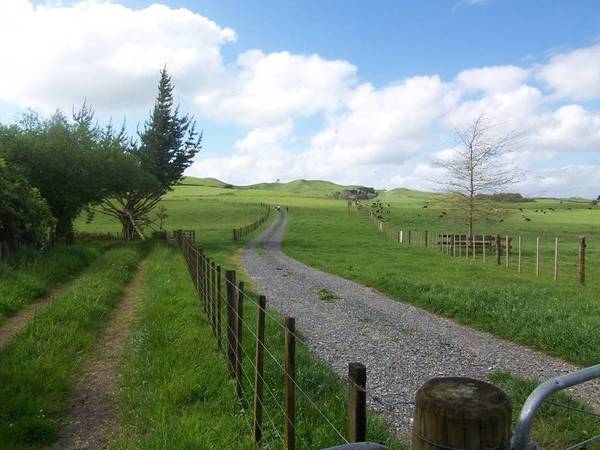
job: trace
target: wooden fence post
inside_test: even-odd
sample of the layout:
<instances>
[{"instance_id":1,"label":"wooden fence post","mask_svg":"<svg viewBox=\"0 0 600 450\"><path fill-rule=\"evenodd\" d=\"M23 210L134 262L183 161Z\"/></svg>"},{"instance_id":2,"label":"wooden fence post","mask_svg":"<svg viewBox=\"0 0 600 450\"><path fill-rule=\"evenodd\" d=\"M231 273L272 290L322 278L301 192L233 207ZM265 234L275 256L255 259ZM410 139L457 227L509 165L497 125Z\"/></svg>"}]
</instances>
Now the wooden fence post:
<instances>
[{"instance_id":1,"label":"wooden fence post","mask_svg":"<svg viewBox=\"0 0 600 450\"><path fill-rule=\"evenodd\" d=\"M285 368L284 401L285 420L284 429L284 435L285 445L287 450L295 450L295 319L292 317L285 317L285 341L284 346Z\"/></svg>"},{"instance_id":2,"label":"wooden fence post","mask_svg":"<svg viewBox=\"0 0 600 450\"><path fill-rule=\"evenodd\" d=\"M408 233L408 237L407 235L408 242L407 240L408 245L411 245L411 231L409 228Z\"/></svg>"},{"instance_id":3,"label":"wooden fence post","mask_svg":"<svg viewBox=\"0 0 600 450\"><path fill-rule=\"evenodd\" d=\"M486 249L487 243L486 235L484 233L483 235L483 249L482 256L483 262L486 262L486 255L487 247Z\"/></svg>"},{"instance_id":4,"label":"wooden fence post","mask_svg":"<svg viewBox=\"0 0 600 450\"><path fill-rule=\"evenodd\" d=\"M242 340L243 336L243 313L244 291L244 283L239 281L237 296L237 302L236 306L237 312L237 322L235 330L236 332L236 367L235 371L236 375L236 391L237 397L240 402L243 400L242 370L242 354L243 350L242 346L243 344Z\"/></svg>"},{"instance_id":5,"label":"wooden fence post","mask_svg":"<svg viewBox=\"0 0 600 450\"><path fill-rule=\"evenodd\" d=\"M490 383L468 378L447 377L428 380L418 391L416 396L411 449L416 450L443 449L451 448L471 450L480 449L510 449L512 409L511 399L500 389Z\"/></svg>"},{"instance_id":6,"label":"wooden fence post","mask_svg":"<svg viewBox=\"0 0 600 450\"><path fill-rule=\"evenodd\" d=\"M231 375L235 376L235 345L234 347L235 339L235 299L236 273L232 270L227 270L226 275L227 309L227 344L228 366Z\"/></svg>"},{"instance_id":7,"label":"wooden fence post","mask_svg":"<svg viewBox=\"0 0 600 450\"><path fill-rule=\"evenodd\" d=\"M424 236L424 245L426 248L428 247L429 235L428 231L426 229Z\"/></svg>"},{"instance_id":8,"label":"wooden fence post","mask_svg":"<svg viewBox=\"0 0 600 450\"><path fill-rule=\"evenodd\" d=\"M505 250L506 266L508 269L510 262L510 244L509 237L507 234L505 237Z\"/></svg>"},{"instance_id":9,"label":"wooden fence post","mask_svg":"<svg viewBox=\"0 0 600 450\"><path fill-rule=\"evenodd\" d=\"M217 345L220 350L222 348L222 344L221 340L222 336L221 317L221 303L222 291L221 272L222 270L220 264L217 268L217 281L216 304L216 323Z\"/></svg>"},{"instance_id":10,"label":"wooden fence post","mask_svg":"<svg viewBox=\"0 0 600 450\"><path fill-rule=\"evenodd\" d=\"M497 265L500 265L501 263L501 241L500 236L498 233L495 238L496 256L496 261Z\"/></svg>"},{"instance_id":11,"label":"wooden fence post","mask_svg":"<svg viewBox=\"0 0 600 450\"><path fill-rule=\"evenodd\" d=\"M539 276L540 272L540 239L538 236L536 239L536 276Z\"/></svg>"},{"instance_id":12,"label":"wooden fence post","mask_svg":"<svg viewBox=\"0 0 600 450\"><path fill-rule=\"evenodd\" d=\"M262 435L263 395L264 384L263 380L264 366L264 352L265 318L266 298L262 294L258 299L257 318L256 354L255 361L256 370L255 375L255 388L254 411L254 435L255 443L259 443L261 439Z\"/></svg>"},{"instance_id":13,"label":"wooden fence post","mask_svg":"<svg viewBox=\"0 0 600 450\"><path fill-rule=\"evenodd\" d=\"M355 362L349 364L348 371L349 381L348 404L348 440L350 443L366 441L366 425L367 421L366 408L366 367L360 363Z\"/></svg>"},{"instance_id":14,"label":"wooden fence post","mask_svg":"<svg viewBox=\"0 0 600 450\"><path fill-rule=\"evenodd\" d=\"M586 241L586 237L584 236L580 238L579 249L579 282L582 284L586 283L585 282L586 275L585 274L585 259Z\"/></svg>"}]
</instances>

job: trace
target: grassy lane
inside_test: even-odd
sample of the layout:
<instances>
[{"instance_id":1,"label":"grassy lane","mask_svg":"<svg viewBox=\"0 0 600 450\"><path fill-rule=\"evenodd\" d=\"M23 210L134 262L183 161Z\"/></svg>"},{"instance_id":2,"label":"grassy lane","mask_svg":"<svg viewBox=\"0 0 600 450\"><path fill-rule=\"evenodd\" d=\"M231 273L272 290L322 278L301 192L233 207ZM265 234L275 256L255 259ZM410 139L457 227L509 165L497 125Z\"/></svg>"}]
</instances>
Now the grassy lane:
<instances>
[{"instance_id":1,"label":"grassy lane","mask_svg":"<svg viewBox=\"0 0 600 450\"><path fill-rule=\"evenodd\" d=\"M181 449L206 448L252 449L245 417L241 415L235 401L234 385L228 376L223 357L215 351L214 340L202 315L188 273L178 249L173 246L161 245L156 248L146 261L146 285L142 292L140 316L123 371L124 384L122 410L124 429L116 444L115 448L163 449L176 447Z\"/></svg>"},{"instance_id":2,"label":"grassy lane","mask_svg":"<svg viewBox=\"0 0 600 450\"><path fill-rule=\"evenodd\" d=\"M58 285L67 281L79 273L100 255L101 246L97 244L86 243L67 246L58 244L55 248L39 253L34 253L23 250L14 257L7 263L0 263L0 325L7 318L19 311L24 305L48 295L49 291Z\"/></svg>"},{"instance_id":3,"label":"grassy lane","mask_svg":"<svg viewBox=\"0 0 600 450\"><path fill-rule=\"evenodd\" d=\"M590 365L600 363L600 305L598 288L566 285L560 288L550 281L538 280L529 275L507 272L504 268L461 260L449 261L449 257L440 255L426 249L401 247L385 240L365 215L356 215L348 219L341 204L339 208L296 208L290 214L290 222L283 248L287 253L315 267L373 287L393 297L470 326L537 349L579 365Z\"/></svg>"},{"instance_id":4,"label":"grassy lane","mask_svg":"<svg viewBox=\"0 0 600 450\"><path fill-rule=\"evenodd\" d=\"M245 302L244 356L244 392L243 413L235 397L235 386L227 371L225 357L216 347L215 340L199 304L179 250L173 247L161 246L147 259L147 284L142 297L142 312L137 331L133 338L128 360L122 379L126 380L122 410L125 426L115 448L160 449L177 442L177 448L209 448L254 449L248 424L251 419L254 341L256 309L250 300ZM297 356L297 381L339 430L345 430L346 412L346 387L326 365L315 359L304 346L299 345ZM283 378L281 373L283 332L276 322L267 319L266 344L278 361L265 357L265 381L272 393L265 387L264 439L271 448L280 448L283 419L281 412ZM339 444L341 440L314 407L298 392L297 411L297 434L298 448L314 449ZM383 422L371 415L368 438L387 443L393 448L401 448L400 444L384 431ZM255 300L257 296L248 290L248 294Z\"/></svg>"},{"instance_id":5,"label":"grassy lane","mask_svg":"<svg viewBox=\"0 0 600 450\"><path fill-rule=\"evenodd\" d=\"M44 312L37 316L24 332L12 340L0 353L0 448L37 448L55 441L67 408L66 403L79 370L93 344L97 332L112 306L119 301L122 291L138 265L141 249L135 246L120 246L107 251Z\"/></svg>"}]
</instances>

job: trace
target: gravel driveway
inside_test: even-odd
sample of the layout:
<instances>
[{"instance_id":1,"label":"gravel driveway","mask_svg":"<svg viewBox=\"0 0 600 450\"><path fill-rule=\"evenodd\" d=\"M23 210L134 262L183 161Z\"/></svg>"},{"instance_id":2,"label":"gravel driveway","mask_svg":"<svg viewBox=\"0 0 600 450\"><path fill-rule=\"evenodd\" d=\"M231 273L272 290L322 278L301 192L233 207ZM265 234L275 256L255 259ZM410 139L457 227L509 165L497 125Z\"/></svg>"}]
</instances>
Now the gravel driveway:
<instances>
[{"instance_id":1,"label":"gravel driveway","mask_svg":"<svg viewBox=\"0 0 600 450\"><path fill-rule=\"evenodd\" d=\"M242 263L260 291L266 295L270 305L283 314L295 317L297 329L303 333L312 351L321 359L331 365L340 377L346 377L348 363L354 361L361 362L367 366L368 374L369 407L385 416L391 428L405 438L410 431L416 390L428 379L439 376L466 376L485 380L492 371L503 370L520 377L545 379L578 369L576 366L482 332L476 331L407 304L399 302L360 284L311 268L284 254L280 248L287 222L286 212L282 210L280 218L263 233L248 245L242 256ZM600 385L587 383L584 388L578 388L576 395L589 401L594 398L597 406L600 398ZM325 301L317 294L322 288L336 295L336 299Z\"/></svg>"}]
</instances>

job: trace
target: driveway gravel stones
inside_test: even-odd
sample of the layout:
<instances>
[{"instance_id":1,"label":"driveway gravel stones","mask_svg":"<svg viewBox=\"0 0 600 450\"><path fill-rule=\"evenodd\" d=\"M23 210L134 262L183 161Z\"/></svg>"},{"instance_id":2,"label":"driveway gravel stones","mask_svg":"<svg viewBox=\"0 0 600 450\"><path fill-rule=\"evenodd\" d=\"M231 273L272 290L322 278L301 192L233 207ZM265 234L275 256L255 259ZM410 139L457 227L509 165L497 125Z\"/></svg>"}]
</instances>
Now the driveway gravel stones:
<instances>
[{"instance_id":1,"label":"driveway gravel stones","mask_svg":"<svg viewBox=\"0 0 600 450\"><path fill-rule=\"evenodd\" d=\"M346 378L348 363L356 361L365 364L368 371L367 386L369 407L383 414L392 430L406 438L410 432L414 398L419 387L430 378L442 376L465 376L485 380L492 371L506 371L517 377L533 378L542 380L579 369L574 365L480 331L473 330L410 305L393 299L362 285L312 268L284 254L280 248L287 222L286 212L282 211L278 220L247 246L242 256L242 263L260 291L267 296L268 304L283 314L296 317L296 326L313 353L333 367L339 377ZM574 389L574 394L598 407L600 403L600 383L589 383ZM322 301L322 292L332 293L330 300Z\"/></svg>"}]
</instances>

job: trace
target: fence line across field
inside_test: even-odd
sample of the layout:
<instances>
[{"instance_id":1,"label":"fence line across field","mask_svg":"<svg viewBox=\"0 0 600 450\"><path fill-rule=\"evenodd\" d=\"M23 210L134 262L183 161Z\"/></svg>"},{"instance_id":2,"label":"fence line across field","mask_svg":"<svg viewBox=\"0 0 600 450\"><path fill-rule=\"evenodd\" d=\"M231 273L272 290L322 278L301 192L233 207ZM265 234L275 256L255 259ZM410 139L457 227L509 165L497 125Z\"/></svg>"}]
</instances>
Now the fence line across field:
<instances>
[{"instance_id":1,"label":"fence line across field","mask_svg":"<svg viewBox=\"0 0 600 450\"><path fill-rule=\"evenodd\" d=\"M182 251L193 284L217 344L217 348L224 353L229 373L235 381L235 392L247 425L256 445L271 448L273 442L281 443L288 450L295 449L297 432L301 431L302 423L296 421L296 396L317 413L331 433L333 438L344 444L366 440L366 409L367 397L387 408L395 408L399 404L415 404L415 422L418 414L436 414L420 403L419 394L415 401L394 401L394 405L388 404L367 388L366 367L359 363L349 363L348 378L343 379L348 386L346 435L341 431L296 378L296 344L302 344L311 348L296 331L294 318L287 317L283 320L268 311L265 297L261 295L257 300L245 291L243 282L238 282L235 271L227 270L224 278L222 268L196 245L194 231L176 231L174 237ZM283 338L283 363L264 337L268 319L269 324L275 323L281 330ZM439 244L439 233L408 233L411 238L443 253L445 247ZM272 370L283 376L283 385L275 386L268 383L264 371L266 360ZM430 439L434 429L422 429L413 434L413 444ZM250 325L244 315L244 304L256 312L256 328ZM477 256L477 248L466 245L463 252L459 245L459 254L469 258ZM510 265L510 253L500 254L501 245L494 245L496 259L501 258L503 263ZM255 359L244 345L244 336L250 337L255 346ZM506 249L510 249L509 237L496 236L494 240L496 244L503 242ZM472 432L478 435L480 426L474 426L472 430L462 429L458 434ZM484 238L481 249L483 255L488 246ZM452 245L452 252L456 254L458 246ZM457 446L443 444L440 448L448 448ZM252 409L252 421L246 411ZM567 408L568 405L555 404L554 406ZM450 255L450 247L446 244L446 252ZM559 240L555 240L555 249L559 246ZM519 238L519 256L522 242ZM265 388L269 398L263 396ZM279 416L283 422L278 425ZM522 258L518 258L520 268Z\"/></svg>"},{"instance_id":2,"label":"fence line across field","mask_svg":"<svg viewBox=\"0 0 600 450\"><path fill-rule=\"evenodd\" d=\"M273 433L282 443L286 449L295 449L296 432L299 425L296 420L296 394L310 408L314 410L340 443L348 443L354 439L362 439L366 434L366 404L360 400L364 395L358 389L361 379L349 384L348 428L346 437L329 416L300 384L296 377L296 363L295 352L297 344L308 345L296 332L294 318L284 318L284 323L267 309L265 296L259 296L258 302L244 290L243 282L237 282L235 272L228 270L223 278L221 268L198 247L193 240L195 233L181 230L174 233L174 237L182 251L190 277L217 342L217 347L225 354L230 375L235 379L236 396L242 407L253 405L253 427L249 421L250 430L256 443L265 443L265 425L273 427ZM266 319L280 327L284 338L284 362L280 360L268 346L265 339ZM270 385L265 381L264 370L265 356L271 367L284 376L282 403L274 392L282 389ZM244 299L256 312L256 329L249 325L244 315ZM272 412L267 408L272 398L278 415L281 411L283 421L282 430L278 429ZM244 346L244 335L250 336L254 342L256 355L253 359ZM265 389L270 398L268 403L264 400L263 393ZM366 384L366 367L364 373Z\"/></svg>"},{"instance_id":3,"label":"fence line across field","mask_svg":"<svg viewBox=\"0 0 600 450\"><path fill-rule=\"evenodd\" d=\"M380 216L365 207L360 202L355 202L357 210L369 216L380 232L388 239L396 242L400 245L419 246L433 249L442 254L461 259L481 260L485 262L491 259L507 268L516 267L518 273L522 273L525 268L532 269L537 277L541 277L544 273L548 274L549 268L552 279L557 282L563 279L568 275L583 285L589 277L587 273L590 269L587 259L588 247L588 236L580 236L577 240L577 245L572 247L566 246L573 243L573 236L570 241L556 236L551 238L552 246L548 245L549 238L543 247L541 236L535 236L533 251L529 240L529 246L525 247L525 241L522 236L516 236L493 234L476 234L472 235L457 233L435 232L427 230L396 230L383 221Z\"/></svg>"},{"instance_id":4,"label":"fence line across field","mask_svg":"<svg viewBox=\"0 0 600 450\"><path fill-rule=\"evenodd\" d=\"M232 231L234 241L240 240L245 236L251 233L257 229L268 220L271 212L272 206L267 204L261 203L261 207L262 207L266 210L261 217L252 223L238 228L234 228Z\"/></svg>"}]
</instances>

